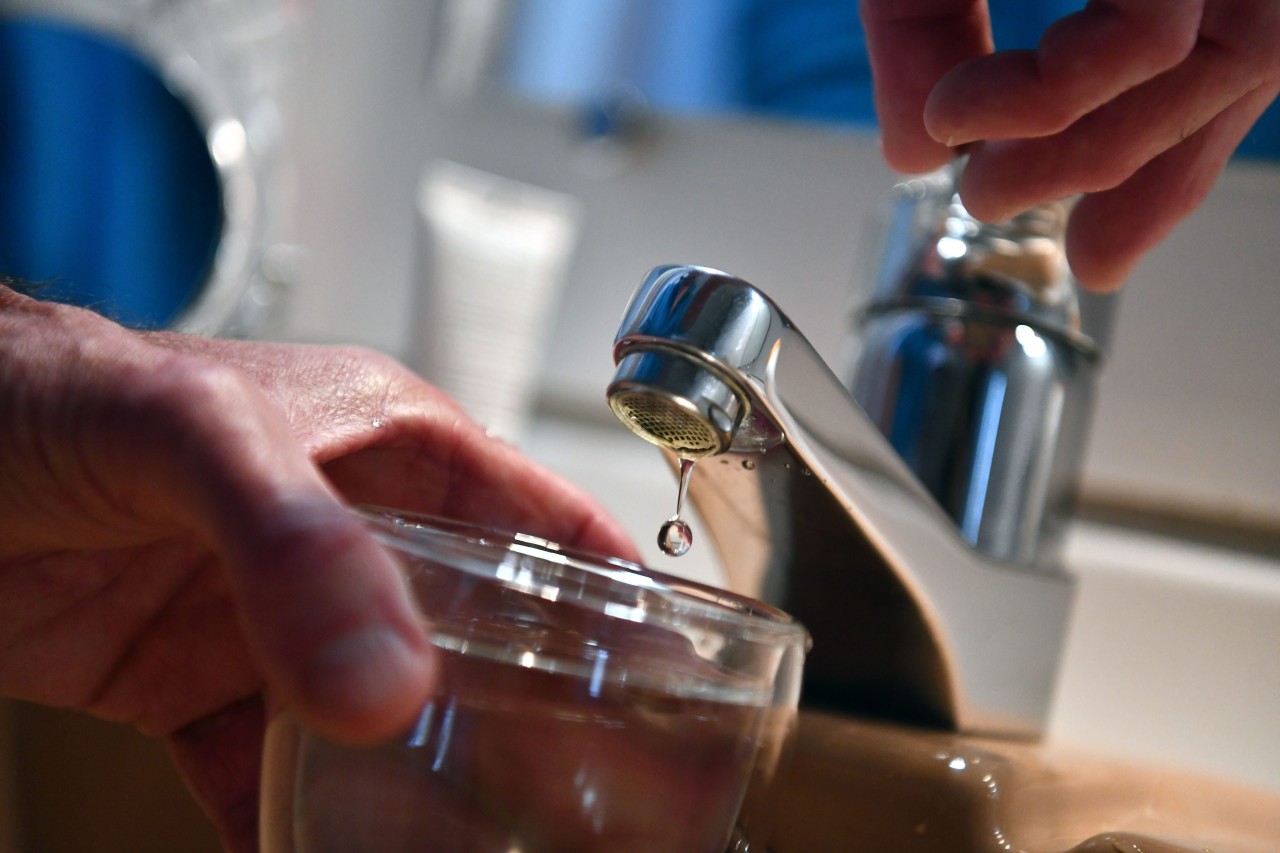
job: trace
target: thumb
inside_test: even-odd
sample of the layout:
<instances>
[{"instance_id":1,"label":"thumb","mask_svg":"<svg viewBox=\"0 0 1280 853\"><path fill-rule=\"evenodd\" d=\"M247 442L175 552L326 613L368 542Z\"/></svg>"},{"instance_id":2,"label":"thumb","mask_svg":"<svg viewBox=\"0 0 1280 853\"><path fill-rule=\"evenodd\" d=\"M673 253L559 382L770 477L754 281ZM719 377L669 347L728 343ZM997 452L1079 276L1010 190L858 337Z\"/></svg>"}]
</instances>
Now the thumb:
<instances>
[{"instance_id":1,"label":"thumb","mask_svg":"<svg viewBox=\"0 0 1280 853\"><path fill-rule=\"evenodd\" d=\"M341 502L295 440L283 416L242 373L202 361L183 382L183 422L191 428L191 439L180 444L174 470L188 472L182 492L195 522L221 556L249 647L267 676L274 700L288 704L304 723L329 736L348 741L373 739L391 734L412 722L435 678L437 662L420 617L414 610L397 564Z\"/></svg>"},{"instance_id":2,"label":"thumb","mask_svg":"<svg viewBox=\"0 0 1280 853\"><path fill-rule=\"evenodd\" d=\"M304 722L323 733L349 742L389 736L408 725L420 710L436 674L435 651L407 597L406 588L392 559L333 497L317 493L258 503L259 515L250 526L224 537L232 580L250 647L259 657L276 698L291 706Z\"/></svg>"}]
</instances>

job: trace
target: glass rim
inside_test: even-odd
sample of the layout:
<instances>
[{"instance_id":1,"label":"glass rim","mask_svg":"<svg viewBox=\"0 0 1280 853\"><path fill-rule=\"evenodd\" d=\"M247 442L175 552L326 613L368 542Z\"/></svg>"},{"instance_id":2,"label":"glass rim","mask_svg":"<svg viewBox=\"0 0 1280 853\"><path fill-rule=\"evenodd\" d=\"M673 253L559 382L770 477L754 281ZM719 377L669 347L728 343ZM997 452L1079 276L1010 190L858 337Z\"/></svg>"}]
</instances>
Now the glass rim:
<instances>
[{"instance_id":1,"label":"glass rim","mask_svg":"<svg viewBox=\"0 0 1280 853\"><path fill-rule=\"evenodd\" d=\"M745 640L783 646L798 646L807 652L812 640L803 625L791 615L768 603L700 582L663 573L639 563L568 546L536 536L497 527L427 514L365 504L351 508L381 544L417 557L447 561L458 570L517 590L528 591L516 578L502 576L503 561L481 558L494 552L513 553L536 559L551 569L557 578L568 580L575 576L607 584L617 584L641 596L655 595L667 605L661 612L646 610L626 615L600 607L603 615L640 622L686 618L705 621Z\"/></svg>"}]
</instances>

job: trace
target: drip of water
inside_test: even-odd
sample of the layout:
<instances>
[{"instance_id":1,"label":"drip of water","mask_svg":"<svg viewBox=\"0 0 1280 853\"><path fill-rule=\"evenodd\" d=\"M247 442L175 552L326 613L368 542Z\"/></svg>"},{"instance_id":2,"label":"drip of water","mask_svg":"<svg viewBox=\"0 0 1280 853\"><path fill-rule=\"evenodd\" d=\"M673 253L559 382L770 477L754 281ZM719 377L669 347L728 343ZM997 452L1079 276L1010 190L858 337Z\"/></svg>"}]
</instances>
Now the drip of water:
<instances>
[{"instance_id":1,"label":"drip of water","mask_svg":"<svg viewBox=\"0 0 1280 853\"><path fill-rule=\"evenodd\" d=\"M692 543L692 532L690 526L683 520L676 516L664 522L660 529L658 536L658 543L661 550L668 556L677 557L687 553Z\"/></svg>"},{"instance_id":2,"label":"drip of water","mask_svg":"<svg viewBox=\"0 0 1280 853\"><path fill-rule=\"evenodd\" d=\"M687 553L692 543L692 531L688 523L681 518L683 506L695 460L682 457L680 461L680 476L675 515L662 524L658 536L658 544L660 549L669 556L677 557Z\"/></svg>"}]
</instances>

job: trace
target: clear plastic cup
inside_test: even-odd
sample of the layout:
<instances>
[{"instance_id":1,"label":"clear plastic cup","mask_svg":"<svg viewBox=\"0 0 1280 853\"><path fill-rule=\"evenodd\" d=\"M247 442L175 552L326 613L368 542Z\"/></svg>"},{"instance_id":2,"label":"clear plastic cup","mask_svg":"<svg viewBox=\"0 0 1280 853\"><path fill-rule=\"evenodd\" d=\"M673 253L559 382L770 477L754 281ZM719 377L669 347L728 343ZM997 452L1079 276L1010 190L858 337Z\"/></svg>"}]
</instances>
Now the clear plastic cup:
<instances>
[{"instance_id":1,"label":"clear plastic cup","mask_svg":"<svg viewBox=\"0 0 1280 853\"><path fill-rule=\"evenodd\" d=\"M795 620L768 605L613 559L587 555L530 536L497 532L433 518L368 508L359 511L374 534L400 558L408 585L443 657L442 678L412 727L388 743L363 747L340 746L304 729L285 711L269 726L264 763L261 844L266 853L349 851L491 851L495 853L644 851L711 853L764 848L753 826L740 823L744 802L762 800L762 787L775 774L795 717L799 675L809 636Z\"/></svg>"}]
</instances>

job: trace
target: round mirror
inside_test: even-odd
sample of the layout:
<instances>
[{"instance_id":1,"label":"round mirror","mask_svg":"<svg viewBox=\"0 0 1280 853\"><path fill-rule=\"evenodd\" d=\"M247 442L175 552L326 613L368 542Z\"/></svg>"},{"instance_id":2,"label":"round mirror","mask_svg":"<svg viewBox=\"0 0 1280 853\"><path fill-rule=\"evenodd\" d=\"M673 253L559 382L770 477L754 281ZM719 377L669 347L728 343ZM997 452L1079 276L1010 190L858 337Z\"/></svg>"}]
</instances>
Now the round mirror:
<instances>
[{"instance_id":1,"label":"round mirror","mask_svg":"<svg viewBox=\"0 0 1280 853\"><path fill-rule=\"evenodd\" d=\"M42 297L91 307L127 325L151 328L168 326L194 302L209 275L224 224L223 201L219 177L204 132L188 104L167 86L152 65L131 47L103 33L52 20L15 18L0 20L0 114L5 116L5 131L0 136L0 272L37 284Z\"/></svg>"}]
</instances>

